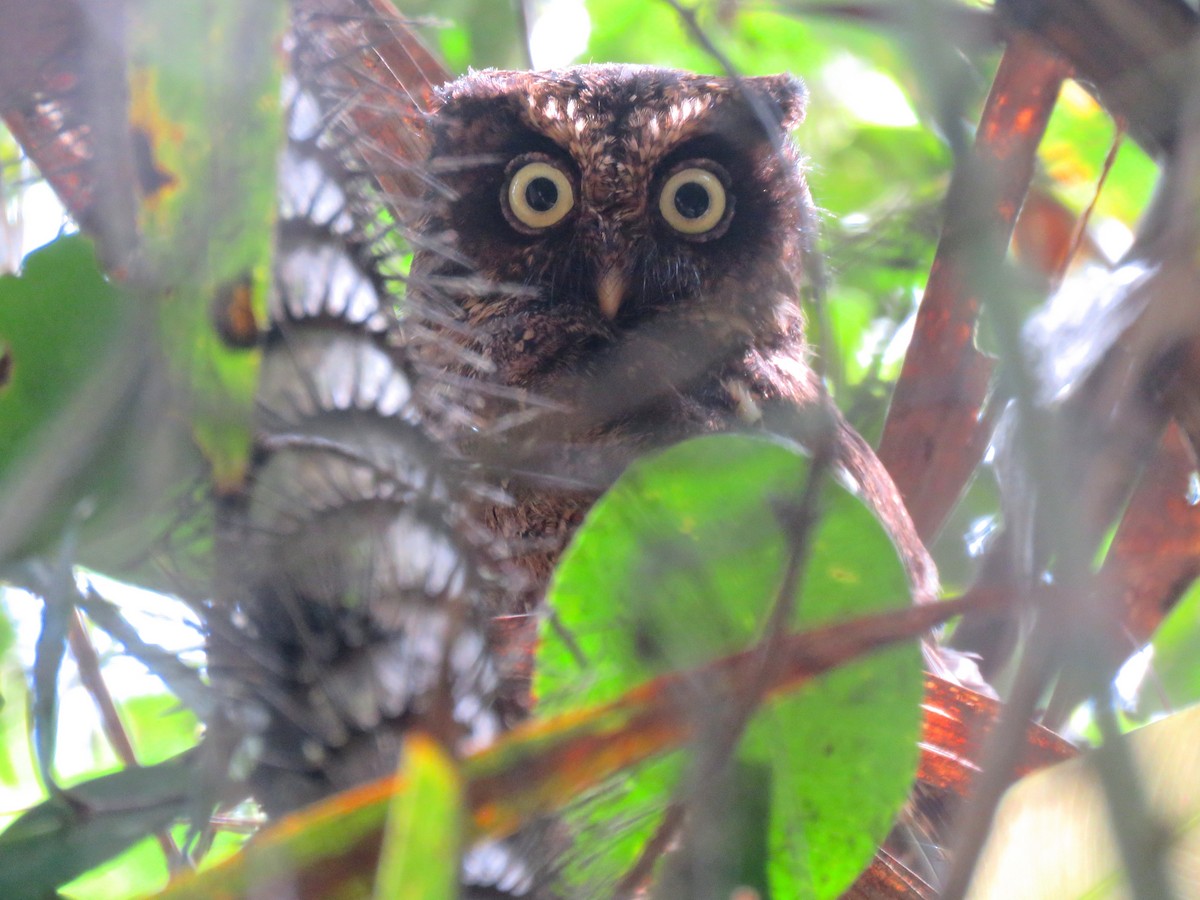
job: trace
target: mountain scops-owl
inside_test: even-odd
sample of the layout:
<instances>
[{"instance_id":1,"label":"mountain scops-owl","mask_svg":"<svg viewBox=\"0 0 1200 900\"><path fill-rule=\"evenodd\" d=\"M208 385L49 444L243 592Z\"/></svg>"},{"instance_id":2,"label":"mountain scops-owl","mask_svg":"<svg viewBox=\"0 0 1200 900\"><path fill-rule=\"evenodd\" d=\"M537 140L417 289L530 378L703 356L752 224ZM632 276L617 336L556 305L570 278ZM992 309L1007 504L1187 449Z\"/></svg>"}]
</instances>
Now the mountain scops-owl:
<instances>
[{"instance_id":1,"label":"mountain scops-owl","mask_svg":"<svg viewBox=\"0 0 1200 900\"><path fill-rule=\"evenodd\" d=\"M819 382L810 364L798 296L805 256L814 239L815 217L798 149L788 136L805 114L806 90L792 75L731 79L650 67L591 65L549 72L478 71L443 87L431 123L430 190L410 279L410 327L425 367L442 374L445 411L475 401L474 422L515 423L500 432L503 451L441 415L458 446L507 474L500 482L507 496L483 511L489 527L506 543L526 586L517 607L535 602L562 547L596 496L634 455L689 436L799 422L819 405ZM865 442L835 414L837 458L889 529L906 562L919 599L934 591L935 572L884 469Z\"/></svg>"}]
</instances>

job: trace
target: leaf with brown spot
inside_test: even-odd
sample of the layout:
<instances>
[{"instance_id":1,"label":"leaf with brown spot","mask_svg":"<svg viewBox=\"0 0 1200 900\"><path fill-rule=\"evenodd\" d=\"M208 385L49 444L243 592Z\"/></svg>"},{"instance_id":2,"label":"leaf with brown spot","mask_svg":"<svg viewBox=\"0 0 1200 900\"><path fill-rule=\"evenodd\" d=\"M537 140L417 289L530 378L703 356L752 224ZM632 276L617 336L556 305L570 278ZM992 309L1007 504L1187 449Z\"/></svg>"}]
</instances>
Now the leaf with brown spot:
<instances>
[{"instance_id":1,"label":"leaf with brown spot","mask_svg":"<svg viewBox=\"0 0 1200 900\"><path fill-rule=\"evenodd\" d=\"M177 378L186 387L190 406L187 416L211 467L217 491L233 491L240 485L251 442L250 419L259 358L222 341L207 312L230 285L243 284L249 296L243 306L252 320L264 320L270 273L276 161L283 134L279 97L282 59L262 49L283 36L287 6L280 1L247 5L226 0L166 0L139 5L131 11L128 30L129 125L137 136L138 222L146 268L137 272L137 283L160 300L164 348Z\"/></svg>"},{"instance_id":2,"label":"leaf with brown spot","mask_svg":"<svg viewBox=\"0 0 1200 900\"><path fill-rule=\"evenodd\" d=\"M281 39L287 6L281 1L257 4L164 0L128 5L115 0L98 0L84 10L76 4L56 1L5 10L4 44L24 38L36 52L27 72L0 66L0 113L84 229L95 234L105 267L160 305L162 351L190 408L183 411L209 461L219 491L238 486L251 441L249 421L257 368L257 355L230 351L214 331L205 313L224 285L249 278L253 316L262 319L270 266L276 156L282 135L279 89L281 58L262 49Z\"/></svg>"}]
</instances>

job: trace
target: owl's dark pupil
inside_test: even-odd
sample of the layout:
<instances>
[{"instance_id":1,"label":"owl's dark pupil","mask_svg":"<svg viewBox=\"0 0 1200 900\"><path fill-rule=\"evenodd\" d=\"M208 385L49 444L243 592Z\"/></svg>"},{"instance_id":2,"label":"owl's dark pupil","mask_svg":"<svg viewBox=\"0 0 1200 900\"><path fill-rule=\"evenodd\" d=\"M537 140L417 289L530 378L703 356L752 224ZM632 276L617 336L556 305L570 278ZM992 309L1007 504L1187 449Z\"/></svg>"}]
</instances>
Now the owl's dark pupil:
<instances>
[{"instance_id":1,"label":"owl's dark pupil","mask_svg":"<svg viewBox=\"0 0 1200 900\"><path fill-rule=\"evenodd\" d=\"M688 219L698 219L706 213L710 205L709 191L703 186L695 182L686 182L679 187L675 193L674 202L675 209L683 216Z\"/></svg>"},{"instance_id":2,"label":"owl's dark pupil","mask_svg":"<svg viewBox=\"0 0 1200 900\"><path fill-rule=\"evenodd\" d=\"M546 177L536 177L530 181L525 190L525 201L533 211L540 213L548 212L557 204L559 192L557 187L552 180Z\"/></svg>"}]
</instances>

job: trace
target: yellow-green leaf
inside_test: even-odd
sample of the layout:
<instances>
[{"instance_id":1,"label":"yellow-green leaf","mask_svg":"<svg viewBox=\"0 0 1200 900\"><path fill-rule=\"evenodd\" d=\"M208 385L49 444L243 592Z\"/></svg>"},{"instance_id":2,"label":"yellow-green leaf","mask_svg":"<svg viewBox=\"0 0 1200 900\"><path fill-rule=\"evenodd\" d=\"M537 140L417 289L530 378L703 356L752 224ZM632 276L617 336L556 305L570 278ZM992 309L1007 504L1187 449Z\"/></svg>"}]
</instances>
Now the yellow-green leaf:
<instances>
[{"instance_id":1,"label":"yellow-green leaf","mask_svg":"<svg viewBox=\"0 0 1200 900\"><path fill-rule=\"evenodd\" d=\"M134 5L130 28L130 121L142 195L138 213L148 271L142 274L150 292L160 301L164 348L181 383L190 390L190 417L195 435L210 462L217 489L234 489L242 478L251 440L250 417L259 356L248 349L265 314L275 203L275 165L282 134L280 95L282 54L268 49L281 41L287 6L278 0L246 4L232 0L145 0Z\"/></svg>"},{"instance_id":2,"label":"yellow-green leaf","mask_svg":"<svg viewBox=\"0 0 1200 900\"><path fill-rule=\"evenodd\" d=\"M395 793L391 798L374 895L381 900L453 900L458 890L458 862L461 848L463 787L459 771L448 755L428 736L416 732L406 740L400 768L407 789Z\"/></svg>"},{"instance_id":3,"label":"yellow-green leaf","mask_svg":"<svg viewBox=\"0 0 1200 900\"><path fill-rule=\"evenodd\" d=\"M1114 837L1113 817L1130 815L1126 810L1115 814L1107 803L1094 752L1030 775L1011 788L1002 802L969 893L970 900L996 900L1018 897L1028 900L1063 900L1132 897ZM1165 868L1177 898L1200 896L1200 709L1198 705L1123 736L1151 821L1147 823L1124 823L1144 834L1147 827L1157 830L1157 839L1150 843L1162 856L1151 864Z\"/></svg>"}]
</instances>

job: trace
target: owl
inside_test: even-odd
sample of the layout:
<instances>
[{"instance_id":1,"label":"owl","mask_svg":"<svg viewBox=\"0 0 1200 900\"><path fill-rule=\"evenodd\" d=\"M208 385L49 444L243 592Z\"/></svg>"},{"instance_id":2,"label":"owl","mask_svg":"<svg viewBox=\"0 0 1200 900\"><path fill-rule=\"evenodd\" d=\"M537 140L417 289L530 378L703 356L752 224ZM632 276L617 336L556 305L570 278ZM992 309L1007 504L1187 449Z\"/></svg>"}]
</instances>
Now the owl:
<instances>
[{"instance_id":1,"label":"owl","mask_svg":"<svg viewBox=\"0 0 1200 900\"><path fill-rule=\"evenodd\" d=\"M408 326L423 371L442 380L439 408L428 412L442 436L495 472L506 497L480 511L489 528L511 549L513 567L525 578L516 609L535 605L562 547L600 491L638 454L691 436L783 424L803 439L804 412L816 411L822 393L810 361L798 296L816 219L799 150L788 134L803 118L807 98L803 83L789 75L733 79L652 67L590 65L549 72L478 71L443 87L431 120L430 191L410 276ZM921 600L935 591L935 571L884 468L861 437L833 413L837 457L894 536ZM469 406L472 427L455 426L453 414Z\"/></svg>"}]
</instances>

